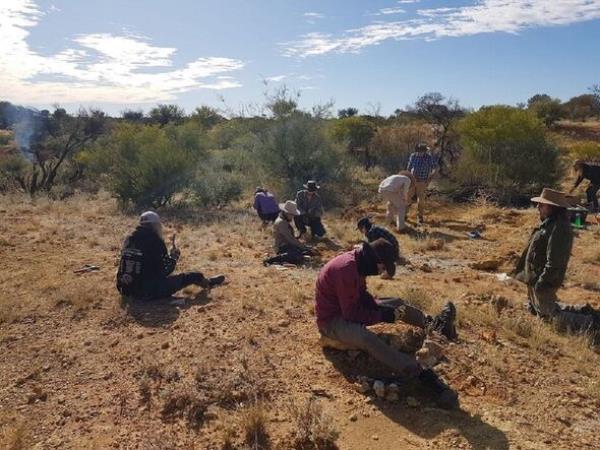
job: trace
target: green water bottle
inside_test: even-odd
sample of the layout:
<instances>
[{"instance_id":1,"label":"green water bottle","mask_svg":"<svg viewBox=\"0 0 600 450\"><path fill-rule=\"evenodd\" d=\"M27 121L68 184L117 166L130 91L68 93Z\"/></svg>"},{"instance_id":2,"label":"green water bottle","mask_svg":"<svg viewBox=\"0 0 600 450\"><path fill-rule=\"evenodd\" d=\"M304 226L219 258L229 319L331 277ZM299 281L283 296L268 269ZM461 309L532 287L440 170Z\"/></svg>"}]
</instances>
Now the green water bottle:
<instances>
[{"instance_id":1,"label":"green water bottle","mask_svg":"<svg viewBox=\"0 0 600 450\"><path fill-rule=\"evenodd\" d=\"M583 228L581 213L576 213L575 222L575 227L578 228Z\"/></svg>"}]
</instances>

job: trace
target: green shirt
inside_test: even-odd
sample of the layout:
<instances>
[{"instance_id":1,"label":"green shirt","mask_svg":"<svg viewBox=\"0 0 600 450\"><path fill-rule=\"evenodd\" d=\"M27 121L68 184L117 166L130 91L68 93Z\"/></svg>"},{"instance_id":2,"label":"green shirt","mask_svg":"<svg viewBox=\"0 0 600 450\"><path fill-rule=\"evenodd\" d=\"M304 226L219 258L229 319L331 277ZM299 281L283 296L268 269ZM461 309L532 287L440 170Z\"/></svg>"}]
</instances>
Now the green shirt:
<instances>
[{"instance_id":1,"label":"green shirt","mask_svg":"<svg viewBox=\"0 0 600 450\"><path fill-rule=\"evenodd\" d=\"M543 289L548 288L557 289L563 284L570 256L573 242L573 233L567 216L552 216L545 219L532 233L527 247L523 253L516 269L517 274L516 278L537 289Z\"/></svg>"}]
</instances>

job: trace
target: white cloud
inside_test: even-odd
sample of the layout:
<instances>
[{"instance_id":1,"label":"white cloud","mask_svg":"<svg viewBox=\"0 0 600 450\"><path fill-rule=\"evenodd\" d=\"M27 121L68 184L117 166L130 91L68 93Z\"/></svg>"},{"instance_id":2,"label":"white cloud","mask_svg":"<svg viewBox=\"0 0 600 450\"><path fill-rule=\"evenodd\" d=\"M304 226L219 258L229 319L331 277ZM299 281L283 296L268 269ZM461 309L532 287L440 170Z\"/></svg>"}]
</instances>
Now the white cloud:
<instances>
[{"instance_id":1,"label":"white cloud","mask_svg":"<svg viewBox=\"0 0 600 450\"><path fill-rule=\"evenodd\" d=\"M147 38L132 35L94 34L79 35L72 39L71 46L53 55L42 55L31 49L27 42L30 28L35 27L44 15L32 0L2 0L0 7L0 88L6 98L15 102L34 103L106 102L113 103L140 103L173 100L177 94L195 89L226 89L242 86L227 74L245 67L241 60L221 57L198 58L182 67L172 67L177 48L153 46Z\"/></svg>"},{"instance_id":2,"label":"white cloud","mask_svg":"<svg viewBox=\"0 0 600 450\"><path fill-rule=\"evenodd\" d=\"M269 82L280 82L289 77L287 76L289 75L281 74L283 75L278 75L266 77L265 76L264 81Z\"/></svg>"},{"instance_id":3,"label":"white cloud","mask_svg":"<svg viewBox=\"0 0 600 450\"><path fill-rule=\"evenodd\" d=\"M593 20L600 19L600 0L478 0L473 5L449 8L424 9L418 10L416 19L388 22L374 22L358 29L348 30L340 36L315 32L303 36L300 40L284 45L284 55L304 57L332 53L353 53L372 45L377 45L387 40L420 39L432 40L447 37L456 37L497 32L516 33L528 28L558 26Z\"/></svg>"},{"instance_id":4,"label":"white cloud","mask_svg":"<svg viewBox=\"0 0 600 450\"><path fill-rule=\"evenodd\" d=\"M307 12L302 15L305 17L313 19L322 19L325 17L324 14L315 12Z\"/></svg>"},{"instance_id":5,"label":"white cloud","mask_svg":"<svg viewBox=\"0 0 600 450\"><path fill-rule=\"evenodd\" d=\"M405 13L406 11L405 9L398 7L387 7L389 8L384 8L380 9L378 14L376 15L391 15Z\"/></svg>"}]
</instances>

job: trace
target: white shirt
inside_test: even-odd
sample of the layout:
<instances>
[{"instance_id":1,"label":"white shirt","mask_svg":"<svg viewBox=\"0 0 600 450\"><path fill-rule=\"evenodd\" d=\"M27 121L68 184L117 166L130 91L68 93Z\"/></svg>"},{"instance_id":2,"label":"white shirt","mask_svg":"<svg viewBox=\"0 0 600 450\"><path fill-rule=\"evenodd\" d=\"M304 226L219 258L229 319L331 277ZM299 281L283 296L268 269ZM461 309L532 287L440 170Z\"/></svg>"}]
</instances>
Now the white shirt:
<instances>
[{"instance_id":1,"label":"white shirt","mask_svg":"<svg viewBox=\"0 0 600 450\"><path fill-rule=\"evenodd\" d=\"M404 175L391 175L382 181L379 186L379 193L386 192L394 192L401 193L405 197L408 193L411 183L411 179Z\"/></svg>"}]
</instances>

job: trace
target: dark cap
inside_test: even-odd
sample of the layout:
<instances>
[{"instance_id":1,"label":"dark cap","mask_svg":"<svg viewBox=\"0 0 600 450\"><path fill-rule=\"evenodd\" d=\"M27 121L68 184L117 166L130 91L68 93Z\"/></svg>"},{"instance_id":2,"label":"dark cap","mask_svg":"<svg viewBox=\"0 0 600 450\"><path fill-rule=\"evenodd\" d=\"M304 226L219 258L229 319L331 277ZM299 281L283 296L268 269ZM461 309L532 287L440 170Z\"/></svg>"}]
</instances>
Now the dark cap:
<instances>
[{"instance_id":1,"label":"dark cap","mask_svg":"<svg viewBox=\"0 0 600 450\"><path fill-rule=\"evenodd\" d=\"M425 143L421 142L416 145L415 150L418 151L424 152L429 150L429 148Z\"/></svg>"},{"instance_id":2,"label":"dark cap","mask_svg":"<svg viewBox=\"0 0 600 450\"><path fill-rule=\"evenodd\" d=\"M304 183L303 187L310 192L315 192L320 189L320 187L314 180L309 180L305 185Z\"/></svg>"},{"instance_id":3,"label":"dark cap","mask_svg":"<svg viewBox=\"0 0 600 450\"><path fill-rule=\"evenodd\" d=\"M369 217L364 217L357 221L357 227L358 229L365 228L368 230L371 228L372 224Z\"/></svg>"},{"instance_id":4,"label":"dark cap","mask_svg":"<svg viewBox=\"0 0 600 450\"><path fill-rule=\"evenodd\" d=\"M392 244L388 241L382 238L380 238L369 244L374 252L377 259L377 262L383 264L385 267L387 272L390 276L394 276L396 271L396 267L395 262L397 258L397 254Z\"/></svg>"}]
</instances>

